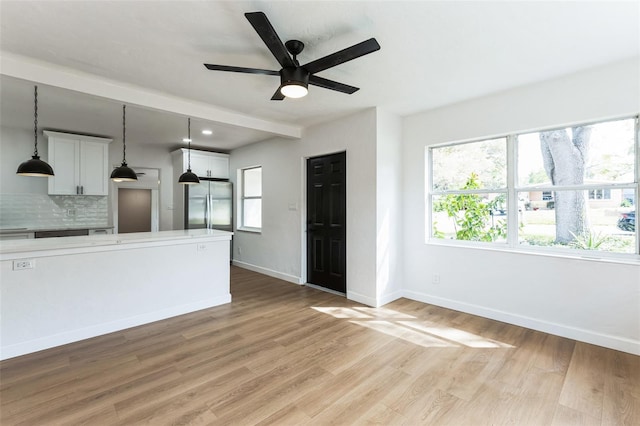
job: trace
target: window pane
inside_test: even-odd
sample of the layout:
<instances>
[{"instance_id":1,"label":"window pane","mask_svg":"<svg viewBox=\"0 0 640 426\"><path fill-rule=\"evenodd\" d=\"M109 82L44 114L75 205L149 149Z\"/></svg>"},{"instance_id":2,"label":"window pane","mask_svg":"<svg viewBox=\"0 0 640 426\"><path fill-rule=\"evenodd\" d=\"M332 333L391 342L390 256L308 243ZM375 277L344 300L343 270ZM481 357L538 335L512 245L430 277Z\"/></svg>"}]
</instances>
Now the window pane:
<instances>
[{"instance_id":1,"label":"window pane","mask_svg":"<svg viewBox=\"0 0 640 426\"><path fill-rule=\"evenodd\" d=\"M493 189L506 187L506 138L496 139L436 148L432 148L433 172L433 190L457 190L470 188L470 180L473 174L478 188L486 188Z\"/></svg>"},{"instance_id":2,"label":"window pane","mask_svg":"<svg viewBox=\"0 0 640 426\"><path fill-rule=\"evenodd\" d=\"M518 184L522 187L537 185L570 185L616 183L634 183L634 119L628 119L598 124L518 135Z\"/></svg>"},{"instance_id":3,"label":"window pane","mask_svg":"<svg viewBox=\"0 0 640 426\"><path fill-rule=\"evenodd\" d=\"M255 168L247 169L244 170L244 175L243 179L244 185L244 197L260 197L262 194L262 170L260 166Z\"/></svg>"},{"instance_id":4,"label":"window pane","mask_svg":"<svg viewBox=\"0 0 640 426\"><path fill-rule=\"evenodd\" d=\"M243 202L243 226L257 228L261 228L261 199L244 199Z\"/></svg>"},{"instance_id":5,"label":"window pane","mask_svg":"<svg viewBox=\"0 0 640 426\"><path fill-rule=\"evenodd\" d=\"M506 242L507 226L506 193L493 193L489 194L453 194L432 197L432 232L434 238L489 242L493 241Z\"/></svg>"},{"instance_id":6,"label":"window pane","mask_svg":"<svg viewBox=\"0 0 640 426\"><path fill-rule=\"evenodd\" d=\"M552 200L542 200L542 191L520 192L519 197L526 200L518 242L522 245L572 248L623 253L635 253L635 210L628 198L633 194L633 189L599 189L594 191L595 194L608 194L609 198L591 199L589 191L552 191Z\"/></svg>"}]
</instances>

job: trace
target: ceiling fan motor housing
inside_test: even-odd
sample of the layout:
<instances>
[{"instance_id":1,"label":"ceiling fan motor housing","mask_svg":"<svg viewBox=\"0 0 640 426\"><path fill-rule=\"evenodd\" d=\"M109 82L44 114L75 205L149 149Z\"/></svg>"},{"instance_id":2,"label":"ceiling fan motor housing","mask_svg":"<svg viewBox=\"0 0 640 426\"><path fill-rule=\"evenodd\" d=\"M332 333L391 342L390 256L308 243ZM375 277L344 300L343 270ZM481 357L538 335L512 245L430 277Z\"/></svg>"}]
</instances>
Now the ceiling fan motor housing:
<instances>
[{"instance_id":1,"label":"ceiling fan motor housing","mask_svg":"<svg viewBox=\"0 0 640 426\"><path fill-rule=\"evenodd\" d=\"M302 67L285 67L279 71L281 79L281 86L292 84L308 87L309 77L310 73Z\"/></svg>"}]
</instances>

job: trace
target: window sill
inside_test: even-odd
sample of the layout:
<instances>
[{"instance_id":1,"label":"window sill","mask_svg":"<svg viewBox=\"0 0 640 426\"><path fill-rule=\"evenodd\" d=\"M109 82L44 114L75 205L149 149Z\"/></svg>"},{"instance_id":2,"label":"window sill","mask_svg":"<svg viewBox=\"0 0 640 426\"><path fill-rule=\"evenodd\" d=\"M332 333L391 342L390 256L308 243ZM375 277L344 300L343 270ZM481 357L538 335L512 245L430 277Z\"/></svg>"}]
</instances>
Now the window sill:
<instances>
[{"instance_id":1,"label":"window sill","mask_svg":"<svg viewBox=\"0 0 640 426\"><path fill-rule=\"evenodd\" d=\"M430 239L424 244L431 246L439 246L470 249L476 249L501 252L524 255L540 256L578 260L597 262L623 264L640 266L640 256L632 254L613 254L593 252L588 251L567 253L562 251L534 248L519 247L515 248L506 246L506 242L503 247L486 243L476 243L468 241L450 240Z\"/></svg>"},{"instance_id":2,"label":"window sill","mask_svg":"<svg viewBox=\"0 0 640 426\"><path fill-rule=\"evenodd\" d=\"M246 232L250 233L261 234L261 228L249 227L241 227L237 228L237 231Z\"/></svg>"}]
</instances>

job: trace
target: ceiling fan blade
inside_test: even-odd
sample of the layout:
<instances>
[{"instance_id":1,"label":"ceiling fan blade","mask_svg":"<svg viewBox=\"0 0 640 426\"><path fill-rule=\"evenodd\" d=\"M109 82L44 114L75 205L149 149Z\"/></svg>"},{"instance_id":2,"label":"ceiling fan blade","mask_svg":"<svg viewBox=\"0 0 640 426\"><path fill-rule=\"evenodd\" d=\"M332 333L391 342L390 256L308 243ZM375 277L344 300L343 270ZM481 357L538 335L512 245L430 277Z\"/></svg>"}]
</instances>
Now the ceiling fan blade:
<instances>
[{"instance_id":1,"label":"ceiling fan blade","mask_svg":"<svg viewBox=\"0 0 640 426\"><path fill-rule=\"evenodd\" d=\"M210 70L236 72L254 74L262 74L267 75L280 76L278 71L250 68L239 67L222 65L204 64L205 67Z\"/></svg>"},{"instance_id":2,"label":"ceiling fan blade","mask_svg":"<svg viewBox=\"0 0 640 426\"><path fill-rule=\"evenodd\" d=\"M274 100L281 101L285 99L285 96L281 93L280 88L278 88L272 97L271 100Z\"/></svg>"},{"instance_id":3,"label":"ceiling fan blade","mask_svg":"<svg viewBox=\"0 0 640 426\"><path fill-rule=\"evenodd\" d=\"M245 13L245 16L282 67L294 67L295 65L286 48L268 19L263 12L251 12L249 13Z\"/></svg>"},{"instance_id":4,"label":"ceiling fan blade","mask_svg":"<svg viewBox=\"0 0 640 426\"><path fill-rule=\"evenodd\" d=\"M370 39L362 42L329 55L311 62L302 66L312 74L319 72L362 56L371 53L380 49L380 46L374 37Z\"/></svg>"},{"instance_id":5,"label":"ceiling fan blade","mask_svg":"<svg viewBox=\"0 0 640 426\"><path fill-rule=\"evenodd\" d=\"M327 89L338 91L343 93L352 94L360 89L359 88L330 80L314 75L310 75L309 80L309 84Z\"/></svg>"}]
</instances>

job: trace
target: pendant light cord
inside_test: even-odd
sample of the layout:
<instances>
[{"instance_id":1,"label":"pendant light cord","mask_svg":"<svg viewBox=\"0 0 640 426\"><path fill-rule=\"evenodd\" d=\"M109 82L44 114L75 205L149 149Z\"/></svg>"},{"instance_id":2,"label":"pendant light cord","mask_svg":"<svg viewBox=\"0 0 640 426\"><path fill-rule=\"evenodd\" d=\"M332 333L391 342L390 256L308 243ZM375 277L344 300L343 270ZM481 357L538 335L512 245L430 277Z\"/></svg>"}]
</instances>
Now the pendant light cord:
<instances>
[{"instance_id":1,"label":"pendant light cord","mask_svg":"<svg viewBox=\"0 0 640 426\"><path fill-rule=\"evenodd\" d=\"M123 105L123 159L122 163L126 165L126 105Z\"/></svg>"},{"instance_id":2,"label":"pendant light cord","mask_svg":"<svg viewBox=\"0 0 640 426\"><path fill-rule=\"evenodd\" d=\"M34 156L38 158L38 151L37 147L38 139L37 129L38 119L38 114L37 109L38 111L37 100L37 86L36 84L34 91L34 140L35 138L34 147Z\"/></svg>"},{"instance_id":3,"label":"pendant light cord","mask_svg":"<svg viewBox=\"0 0 640 426\"><path fill-rule=\"evenodd\" d=\"M188 119L188 171L191 171L190 162L190 146L191 142L190 129L190 116Z\"/></svg>"}]
</instances>

